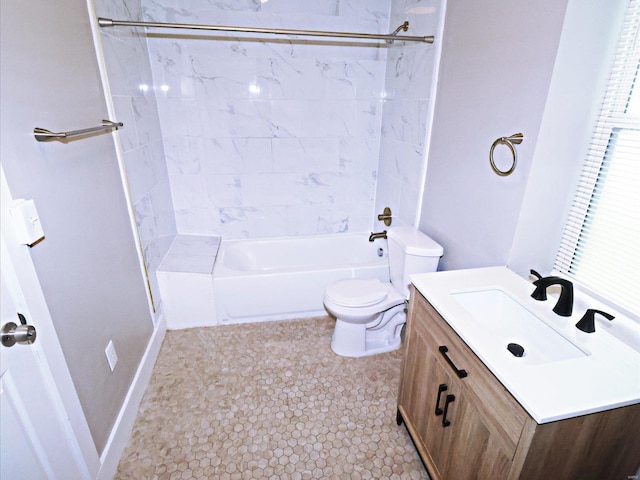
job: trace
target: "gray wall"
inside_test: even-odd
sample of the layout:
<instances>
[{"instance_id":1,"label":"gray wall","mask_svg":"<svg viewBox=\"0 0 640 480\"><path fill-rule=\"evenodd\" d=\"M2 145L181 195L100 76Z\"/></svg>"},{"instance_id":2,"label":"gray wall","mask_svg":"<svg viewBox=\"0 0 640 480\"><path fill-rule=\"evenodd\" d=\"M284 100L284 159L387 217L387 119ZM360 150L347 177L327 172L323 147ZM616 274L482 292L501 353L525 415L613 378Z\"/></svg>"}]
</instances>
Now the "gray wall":
<instances>
[{"instance_id":1,"label":"gray wall","mask_svg":"<svg viewBox=\"0 0 640 480\"><path fill-rule=\"evenodd\" d=\"M551 270L572 198L577 179L581 171L591 133L594 118L598 113L598 101L606 87L608 72L607 66L611 64L617 41L617 34L625 12L627 0L613 0L605 2L585 2L581 0L569 0L566 17L546 106L515 236L508 263L511 269L525 276L532 267L544 273Z\"/></svg>"},{"instance_id":2,"label":"gray wall","mask_svg":"<svg viewBox=\"0 0 640 480\"><path fill-rule=\"evenodd\" d=\"M2 2L0 55L1 69L1 159L13 197L35 199L46 239L29 250L67 363L98 452L103 450L151 335L152 323L113 139L110 134L95 135L74 141L41 143L35 141L32 133L35 126L57 131L80 129L98 125L108 115L97 63L86 2L82 0L64 0L64 9L56 2ZM119 358L115 371L109 370L104 351L109 339L114 342ZM32 321L37 328L38 318Z\"/></svg>"},{"instance_id":3,"label":"gray wall","mask_svg":"<svg viewBox=\"0 0 640 480\"><path fill-rule=\"evenodd\" d=\"M469 0L448 1L444 30L443 46L428 168L420 228L444 246L445 252L440 264L442 270L506 264L516 229L546 100L564 18L567 0L546 0L537 2L493 0L480 2ZM510 177L498 177L490 168L488 157L491 145L496 138L509 135L521 131L526 138L518 148L518 166Z\"/></svg>"}]
</instances>

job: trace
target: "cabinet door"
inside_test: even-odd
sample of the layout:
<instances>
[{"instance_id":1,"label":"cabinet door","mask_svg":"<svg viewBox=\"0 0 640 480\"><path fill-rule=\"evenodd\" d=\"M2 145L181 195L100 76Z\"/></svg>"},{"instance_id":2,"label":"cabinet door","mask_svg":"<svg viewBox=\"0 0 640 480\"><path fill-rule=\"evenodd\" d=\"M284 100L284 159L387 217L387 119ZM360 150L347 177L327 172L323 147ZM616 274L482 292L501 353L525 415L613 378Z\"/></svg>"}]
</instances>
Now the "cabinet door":
<instances>
[{"instance_id":1,"label":"cabinet door","mask_svg":"<svg viewBox=\"0 0 640 480\"><path fill-rule=\"evenodd\" d=\"M451 435L449 431L451 427L443 427L444 407L447 400L447 395L455 395L453 378L441 364L428 346L424 328L417 318L410 327L407 336L407 343L404 370L399 399L399 406L403 412L405 423L413 430L415 443L420 443L419 448L424 459L434 480L445 477L445 470ZM454 414L454 404L450 403L447 419Z\"/></svg>"},{"instance_id":2,"label":"cabinet door","mask_svg":"<svg viewBox=\"0 0 640 480\"><path fill-rule=\"evenodd\" d=\"M427 337L428 346L442 366L454 379L453 387L456 399L449 409L448 418L451 423L445 434L450 438L447 442L448 454L440 469L446 479L463 480L473 478L495 480L507 477L527 415L522 408L429 304L420 296L416 296L418 305L415 310L423 321L419 322ZM448 348L446 355L455 366L448 364L438 350L441 345ZM455 369L464 369L466 375L463 379L456 376Z\"/></svg>"},{"instance_id":3,"label":"cabinet door","mask_svg":"<svg viewBox=\"0 0 640 480\"><path fill-rule=\"evenodd\" d=\"M478 400L469 389L462 389L450 409L449 416L451 424L448 428L450 435L444 478L457 480L474 479L498 480L507 478L512 463L513 451L506 448L500 437L496 435L492 422L487 422L486 412L481 411L478 407Z\"/></svg>"},{"instance_id":4,"label":"cabinet door","mask_svg":"<svg viewBox=\"0 0 640 480\"><path fill-rule=\"evenodd\" d=\"M403 415L433 478L458 480L473 479L499 479L507 477L526 415L522 409L421 295L414 292L409 314L405 360L399 402ZM444 411L448 395L453 395L447 406L447 411L436 414L437 406ZM443 346L448 348L443 353L438 350ZM463 368L465 375L458 376ZM445 419L448 426L442 425Z\"/></svg>"}]
</instances>

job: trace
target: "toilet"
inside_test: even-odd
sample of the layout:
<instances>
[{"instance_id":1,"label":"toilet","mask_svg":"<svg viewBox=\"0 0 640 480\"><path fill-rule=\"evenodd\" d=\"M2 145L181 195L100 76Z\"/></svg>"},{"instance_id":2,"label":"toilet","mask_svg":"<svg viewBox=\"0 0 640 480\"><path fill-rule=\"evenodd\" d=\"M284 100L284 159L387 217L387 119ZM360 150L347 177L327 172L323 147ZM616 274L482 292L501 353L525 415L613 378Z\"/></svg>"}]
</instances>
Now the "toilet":
<instances>
[{"instance_id":1,"label":"toilet","mask_svg":"<svg viewBox=\"0 0 640 480\"><path fill-rule=\"evenodd\" d=\"M324 308L337 319L331 343L332 350L339 355L351 357L359 357L391 351L400 347L402 327L406 321L406 302L409 296L410 274L436 271L443 249L439 244L415 228L408 226L400 226L389 229L387 236L390 273L390 283L384 283L377 279L346 279L334 282L326 287L324 297Z\"/></svg>"}]
</instances>

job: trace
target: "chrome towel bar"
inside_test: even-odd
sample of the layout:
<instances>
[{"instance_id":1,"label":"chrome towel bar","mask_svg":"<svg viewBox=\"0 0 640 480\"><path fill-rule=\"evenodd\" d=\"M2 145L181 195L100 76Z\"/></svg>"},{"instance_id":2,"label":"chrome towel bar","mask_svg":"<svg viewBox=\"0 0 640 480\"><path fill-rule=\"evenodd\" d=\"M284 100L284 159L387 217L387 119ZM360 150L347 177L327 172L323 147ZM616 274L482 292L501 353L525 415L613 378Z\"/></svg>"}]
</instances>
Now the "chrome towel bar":
<instances>
[{"instance_id":1,"label":"chrome towel bar","mask_svg":"<svg viewBox=\"0 0 640 480\"><path fill-rule=\"evenodd\" d=\"M108 120L102 120L102 125L100 126L77 130L64 132L52 132L49 130L38 127L34 128L34 135L37 141L42 142L73 137L112 129L117 129L124 126L122 122L115 122Z\"/></svg>"},{"instance_id":2,"label":"chrome towel bar","mask_svg":"<svg viewBox=\"0 0 640 480\"><path fill-rule=\"evenodd\" d=\"M390 43L395 40L431 43L434 41L434 36L400 36L396 35L402 30L407 31L410 23L406 21L401 25L391 34L376 34L349 32L342 32L269 28L247 27L216 25L171 23L138 21L116 20L100 17L98 23L100 27L127 26L153 28L165 28L188 29L218 31L239 32L269 34L347 38L371 39L376 40L385 40Z\"/></svg>"}]
</instances>

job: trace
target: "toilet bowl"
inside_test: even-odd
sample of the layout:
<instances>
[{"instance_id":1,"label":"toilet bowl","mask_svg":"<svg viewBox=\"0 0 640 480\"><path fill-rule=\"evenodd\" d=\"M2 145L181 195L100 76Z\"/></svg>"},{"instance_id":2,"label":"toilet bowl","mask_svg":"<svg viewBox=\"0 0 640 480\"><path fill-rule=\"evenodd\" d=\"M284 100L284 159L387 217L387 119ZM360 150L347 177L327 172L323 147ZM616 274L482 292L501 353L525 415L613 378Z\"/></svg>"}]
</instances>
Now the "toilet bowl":
<instances>
[{"instance_id":1,"label":"toilet bowl","mask_svg":"<svg viewBox=\"0 0 640 480\"><path fill-rule=\"evenodd\" d=\"M358 357L397 349L400 345L400 336L396 334L395 329L389 326L388 321L390 316L398 316L396 324L401 326L405 321L405 298L393 288L390 283L385 284L377 279L349 279L336 282L328 286L325 293L324 303L326 310L336 318L336 324L332 338L331 347L335 353L345 356Z\"/></svg>"},{"instance_id":2,"label":"toilet bowl","mask_svg":"<svg viewBox=\"0 0 640 480\"><path fill-rule=\"evenodd\" d=\"M402 327L406 321L406 305L409 293L410 274L437 270L439 259L443 251L442 247L426 235L412 227L401 226L390 229L387 236L389 249L390 283L384 283L377 279L346 279L335 282L326 287L324 297L324 308L337 320L331 343L332 350L340 356L358 357L391 351L400 347Z\"/></svg>"}]
</instances>

